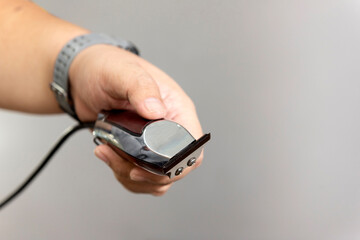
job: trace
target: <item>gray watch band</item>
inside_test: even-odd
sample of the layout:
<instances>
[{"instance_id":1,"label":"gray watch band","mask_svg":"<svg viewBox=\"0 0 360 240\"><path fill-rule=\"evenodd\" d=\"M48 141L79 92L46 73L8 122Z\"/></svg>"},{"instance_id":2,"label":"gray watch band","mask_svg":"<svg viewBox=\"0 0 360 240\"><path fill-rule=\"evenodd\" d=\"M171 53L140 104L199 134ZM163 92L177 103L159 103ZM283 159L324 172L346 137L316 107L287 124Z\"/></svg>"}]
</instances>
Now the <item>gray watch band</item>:
<instances>
[{"instance_id":1,"label":"gray watch band","mask_svg":"<svg viewBox=\"0 0 360 240\"><path fill-rule=\"evenodd\" d=\"M71 40L63 47L58 56L56 60L54 70L53 77L53 81L50 85L51 89L55 94L55 96L61 108L70 115L77 120L79 120L76 114L70 93L68 77L68 72L71 64L76 55L86 48L98 44L106 44L116 46L130 51L138 55L139 53L136 47L131 42L124 40L118 40L104 34L94 33L89 33L91 34L82 35L75 38Z\"/></svg>"}]
</instances>

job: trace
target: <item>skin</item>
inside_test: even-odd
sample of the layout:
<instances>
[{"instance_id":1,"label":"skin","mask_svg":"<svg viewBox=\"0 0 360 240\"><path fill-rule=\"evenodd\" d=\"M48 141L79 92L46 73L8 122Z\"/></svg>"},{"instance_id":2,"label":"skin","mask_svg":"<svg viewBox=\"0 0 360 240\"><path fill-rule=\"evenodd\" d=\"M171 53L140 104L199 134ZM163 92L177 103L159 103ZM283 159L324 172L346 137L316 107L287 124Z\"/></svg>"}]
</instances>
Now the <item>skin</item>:
<instances>
[{"instance_id":1,"label":"skin","mask_svg":"<svg viewBox=\"0 0 360 240\"><path fill-rule=\"evenodd\" d=\"M175 121L184 126L196 138L201 137L202 131L193 102L175 81L165 73L147 61L125 50L112 46L98 44L84 50L76 56L70 67L69 76L71 93L77 114L82 121L94 121L100 111L115 109L131 109L147 119L154 119L163 118ZM56 58L61 49L71 38L90 32L85 29L52 16L32 2L23 0L0 0L0 50L1 54L0 61L0 107L20 111L35 113L58 113L62 112L57 103L54 95L50 90L49 85L52 81L52 74ZM104 144L95 148L95 155L109 165L118 181L127 189L135 193L146 193L159 196L167 192L173 182L185 177L189 172L201 164L203 156L199 158L194 166L188 168L179 176L171 180L165 176L159 176L148 172L123 159Z\"/></svg>"}]
</instances>

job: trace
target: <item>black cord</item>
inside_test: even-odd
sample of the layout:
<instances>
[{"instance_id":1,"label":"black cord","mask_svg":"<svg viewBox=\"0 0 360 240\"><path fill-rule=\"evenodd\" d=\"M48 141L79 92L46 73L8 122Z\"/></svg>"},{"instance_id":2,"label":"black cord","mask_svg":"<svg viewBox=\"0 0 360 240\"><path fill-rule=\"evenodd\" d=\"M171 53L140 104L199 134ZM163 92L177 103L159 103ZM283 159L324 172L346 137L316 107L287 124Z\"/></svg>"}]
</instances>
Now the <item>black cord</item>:
<instances>
[{"instance_id":1,"label":"black cord","mask_svg":"<svg viewBox=\"0 0 360 240\"><path fill-rule=\"evenodd\" d=\"M40 163L33 171L16 190L7 197L2 201L0 203L0 210L6 205L16 198L24 189L28 186L47 164L52 157L56 152L62 145L71 135L79 130L86 128L91 128L94 126L94 122L91 122L87 123L80 123L65 130L61 137L58 140Z\"/></svg>"}]
</instances>

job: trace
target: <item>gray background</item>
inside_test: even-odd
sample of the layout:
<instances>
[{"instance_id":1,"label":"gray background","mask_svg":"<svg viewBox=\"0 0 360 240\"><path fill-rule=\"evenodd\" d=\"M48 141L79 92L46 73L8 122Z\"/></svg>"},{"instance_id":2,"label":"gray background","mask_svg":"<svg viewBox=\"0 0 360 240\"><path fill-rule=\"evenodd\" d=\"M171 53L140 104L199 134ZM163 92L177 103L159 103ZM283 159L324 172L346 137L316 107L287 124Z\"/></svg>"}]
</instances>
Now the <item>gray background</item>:
<instances>
[{"instance_id":1,"label":"gray background","mask_svg":"<svg viewBox=\"0 0 360 240\"><path fill-rule=\"evenodd\" d=\"M217 1L178 1L170 0L135 1L95 0L61 1L37 0L39 4L55 15L95 31L113 34L133 40L140 48L144 57L173 76L195 101L204 130L213 133L213 139L206 149L203 166L173 186L166 196L160 198L129 193L115 180L107 166L93 156L93 145L90 133L83 131L70 140L36 181L23 195L0 213L0 239L230 239L292 240L299 239L360 239L360 128L360 67L360 1L328 1L316 0L294 1L281 0L265 1ZM0 196L5 196L30 172L65 127L73 122L66 116L38 116L0 111L0 128Z\"/></svg>"}]
</instances>

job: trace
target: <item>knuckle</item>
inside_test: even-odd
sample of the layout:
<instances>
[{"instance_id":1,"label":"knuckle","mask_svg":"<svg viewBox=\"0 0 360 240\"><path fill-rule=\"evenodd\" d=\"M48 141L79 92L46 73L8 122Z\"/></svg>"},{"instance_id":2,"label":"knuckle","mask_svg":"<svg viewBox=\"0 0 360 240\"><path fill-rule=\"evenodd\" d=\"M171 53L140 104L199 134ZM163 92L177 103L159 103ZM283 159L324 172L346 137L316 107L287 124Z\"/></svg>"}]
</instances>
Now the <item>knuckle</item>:
<instances>
[{"instance_id":1,"label":"knuckle","mask_svg":"<svg viewBox=\"0 0 360 240\"><path fill-rule=\"evenodd\" d=\"M156 188L152 193L152 195L157 196L162 196L167 193L169 189L171 186L171 184L168 185Z\"/></svg>"},{"instance_id":2,"label":"knuckle","mask_svg":"<svg viewBox=\"0 0 360 240\"><path fill-rule=\"evenodd\" d=\"M123 186L129 191L135 194L142 194L146 192L140 190L139 189L130 187L126 185Z\"/></svg>"},{"instance_id":3,"label":"knuckle","mask_svg":"<svg viewBox=\"0 0 360 240\"><path fill-rule=\"evenodd\" d=\"M156 197L160 197L166 194L166 192L155 192L151 193L151 194Z\"/></svg>"},{"instance_id":4,"label":"knuckle","mask_svg":"<svg viewBox=\"0 0 360 240\"><path fill-rule=\"evenodd\" d=\"M116 178L119 182L124 183L125 181L129 181L130 179L130 177L128 173L124 171L120 170L114 170L113 168L114 174Z\"/></svg>"},{"instance_id":5,"label":"knuckle","mask_svg":"<svg viewBox=\"0 0 360 240\"><path fill-rule=\"evenodd\" d=\"M136 194L140 194L147 193L147 189L144 187L140 185L132 183L130 180L127 180L119 182L122 184L125 189L131 192Z\"/></svg>"},{"instance_id":6,"label":"knuckle","mask_svg":"<svg viewBox=\"0 0 360 240\"><path fill-rule=\"evenodd\" d=\"M165 178L157 180L156 183L158 185L162 186L166 186L172 183L172 181L167 177L165 177Z\"/></svg>"},{"instance_id":7,"label":"knuckle","mask_svg":"<svg viewBox=\"0 0 360 240\"><path fill-rule=\"evenodd\" d=\"M131 70L129 72L128 78L133 80L133 83L136 83L136 85L143 84L151 80L151 77L146 73L144 69L142 69L139 65L135 64L132 64Z\"/></svg>"}]
</instances>

